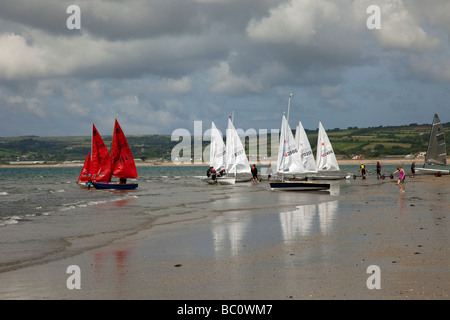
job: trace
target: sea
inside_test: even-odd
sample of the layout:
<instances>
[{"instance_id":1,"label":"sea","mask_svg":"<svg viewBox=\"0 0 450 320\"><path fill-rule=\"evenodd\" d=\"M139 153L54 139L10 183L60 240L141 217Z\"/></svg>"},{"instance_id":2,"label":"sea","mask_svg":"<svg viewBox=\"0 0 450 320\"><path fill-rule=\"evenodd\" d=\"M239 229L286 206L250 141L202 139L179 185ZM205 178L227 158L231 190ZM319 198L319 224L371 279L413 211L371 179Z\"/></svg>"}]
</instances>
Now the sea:
<instances>
[{"instance_id":1,"label":"sea","mask_svg":"<svg viewBox=\"0 0 450 320\"><path fill-rule=\"evenodd\" d=\"M268 167L262 166L258 168L262 174L263 181L258 183L238 183L233 186L205 184L207 166L162 166L138 166L138 189L127 191L97 190L80 188L76 183L81 167L0 167L0 238L0 273L71 256L106 245L114 241L161 224L205 217L218 216L231 212L250 212L256 214L266 212L287 212L301 206L316 206L321 203L333 203L338 206L338 200L353 184L353 179L334 181L329 192L289 192L271 191L264 174ZM358 175L358 166L340 166L343 172ZM384 172L393 172L396 166L384 166ZM372 174L376 169L368 167Z\"/></svg>"}]
</instances>

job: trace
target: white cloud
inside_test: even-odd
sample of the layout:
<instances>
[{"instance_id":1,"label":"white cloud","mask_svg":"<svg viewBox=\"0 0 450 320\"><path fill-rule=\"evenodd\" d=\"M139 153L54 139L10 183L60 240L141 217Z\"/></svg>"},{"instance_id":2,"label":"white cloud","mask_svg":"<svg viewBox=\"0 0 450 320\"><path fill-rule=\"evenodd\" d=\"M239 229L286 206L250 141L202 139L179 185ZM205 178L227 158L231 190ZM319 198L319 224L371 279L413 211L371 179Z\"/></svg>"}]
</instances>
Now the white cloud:
<instances>
[{"instance_id":1,"label":"white cloud","mask_svg":"<svg viewBox=\"0 0 450 320\"><path fill-rule=\"evenodd\" d=\"M2 113L4 114L8 113L17 114L21 113L24 114L31 114L38 117L43 119L47 117L47 115L40 100L34 97L24 97L17 95L13 95L5 93L0 90L0 101L4 102L0 104L4 109ZM8 117L2 116L2 119L8 121ZM5 107L8 109L10 110L6 110Z\"/></svg>"},{"instance_id":2,"label":"white cloud","mask_svg":"<svg viewBox=\"0 0 450 320\"><path fill-rule=\"evenodd\" d=\"M401 0L390 0L380 4L381 12L381 29L373 33L381 47L395 49L399 49L419 51L427 50L437 48L440 44L440 40L424 31L420 24L420 21L409 10L409 3L405 3Z\"/></svg>"},{"instance_id":3,"label":"white cloud","mask_svg":"<svg viewBox=\"0 0 450 320\"><path fill-rule=\"evenodd\" d=\"M231 70L228 62L222 61L219 66L215 67L210 70L211 77L213 80L213 84L211 90L216 93L225 93L233 95L237 95L248 92L253 92L253 93L262 91L262 86L257 79L252 79L247 77L243 75L234 75Z\"/></svg>"},{"instance_id":4,"label":"white cloud","mask_svg":"<svg viewBox=\"0 0 450 320\"><path fill-rule=\"evenodd\" d=\"M30 75L39 76L45 75L48 70L48 66L46 62L47 56L46 51L39 48L29 46L23 36L15 34L8 34L10 33L0 35L0 77L7 80L20 79L27 79Z\"/></svg>"},{"instance_id":5,"label":"white cloud","mask_svg":"<svg viewBox=\"0 0 450 320\"><path fill-rule=\"evenodd\" d=\"M188 77L183 77L179 79L164 79L163 82L166 86L166 89L170 92L181 94L189 93L192 89L192 82L190 78Z\"/></svg>"},{"instance_id":6,"label":"white cloud","mask_svg":"<svg viewBox=\"0 0 450 320\"><path fill-rule=\"evenodd\" d=\"M269 10L269 17L265 17L261 19L252 19L249 24L247 30L249 37L254 40L261 42L276 43L276 44L291 43L302 45L308 44L320 30L324 24L331 24L337 21L340 13L337 6L333 2L321 0L294 0Z\"/></svg>"},{"instance_id":7,"label":"white cloud","mask_svg":"<svg viewBox=\"0 0 450 320\"><path fill-rule=\"evenodd\" d=\"M88 115L89 114L89 110L85 107L84 107L77 103L70 103L67 107L68 112L73 115L77 117L83 117Z\"/></svg>"}]
</instances>

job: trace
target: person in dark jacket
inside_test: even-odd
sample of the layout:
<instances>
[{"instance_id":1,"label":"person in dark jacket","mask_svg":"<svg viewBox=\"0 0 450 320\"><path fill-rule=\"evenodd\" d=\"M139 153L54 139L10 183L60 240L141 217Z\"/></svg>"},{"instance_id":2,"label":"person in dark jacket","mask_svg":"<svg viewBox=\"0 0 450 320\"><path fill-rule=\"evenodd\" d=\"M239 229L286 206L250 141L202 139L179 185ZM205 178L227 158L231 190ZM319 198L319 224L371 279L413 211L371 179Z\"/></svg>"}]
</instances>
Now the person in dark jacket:
<instances>
[{"instance_id":1,"label":"person in dark jacket","mask_svg":"<svg viewBox=\"0 0 450 320\"><path fill-rule=\"evenodd\" d=\"M377 161L376 168L377 175L377 179L380 179L381 177L381 166L379 162L380 161Z\"/></svg>"},{"instance_id":2,"label":"person in dark jacket","mask_svg":"<svg viewBox=\"0 0 450 320\"><path fill-rule=\"evenodd\" d=\"M258 171L255 164L254 164L251 169L252 176L252 180L250 181L254 182L257 182L258 180Z\"/></svg>"}]
</instances>

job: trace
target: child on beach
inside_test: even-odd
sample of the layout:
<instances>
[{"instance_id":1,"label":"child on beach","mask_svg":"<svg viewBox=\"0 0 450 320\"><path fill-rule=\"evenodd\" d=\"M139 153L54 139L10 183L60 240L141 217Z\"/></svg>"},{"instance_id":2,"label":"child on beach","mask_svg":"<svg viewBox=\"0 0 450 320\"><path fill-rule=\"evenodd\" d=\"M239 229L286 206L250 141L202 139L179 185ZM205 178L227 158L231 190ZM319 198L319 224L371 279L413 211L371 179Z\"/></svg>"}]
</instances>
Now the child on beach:
<instances>
[{"instance_id":1,"label":"child on beach","mask_svg":"<svg viewBox=\"0 0 450 320\"><path fill-rule=\"evenodd\" d=\"M267 170L268 179L269 181L273 172L272 171L272 167L270 162Z\"/></svg>"},{"instance_id":2,"label":"child on beach","mask_svg":"<svg viewBox=\"0 0 450 320\"><path fill-rule=\"evenodd\" d=\"M392 173L394 174L398 172L399 172L399 179L397 183L400 189L400 192L405 192L405 188L404 183L405 177L406 177L404 169L400 166L398 166L396 171Z\"/></svg>"}]
</instances>

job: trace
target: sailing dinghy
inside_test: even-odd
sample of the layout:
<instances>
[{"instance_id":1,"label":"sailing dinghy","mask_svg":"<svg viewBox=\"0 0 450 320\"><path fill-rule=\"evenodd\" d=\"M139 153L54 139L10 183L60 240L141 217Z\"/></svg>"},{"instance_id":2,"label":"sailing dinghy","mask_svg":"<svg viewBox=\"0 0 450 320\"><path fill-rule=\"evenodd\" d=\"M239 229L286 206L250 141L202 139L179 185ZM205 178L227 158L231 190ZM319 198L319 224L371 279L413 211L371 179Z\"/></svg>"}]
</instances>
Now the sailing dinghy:
<instances>
[{"instance_id":1,"label":"sailing dinghy","mask_svg":"<svg viewBox=\"0 0 450 320\"><path fill-rule=\"evenodd\" d=\"M94 185L92 183L94 180L99 181L108 181L111 173L111 165L109 152L94 124L93 124L92 128L91 141L91 152L88 154L77 182L80 187L89 188Z\"/></svg>"},{"instance_id":2,"label":"sailing dinghy","mask_svg":"<svg viewBox=\"0 0 450 320\"><path fill-rule=\"evenodd\" d=\"M210 157L210 167L214 168L216 172L216 181L218 184L231 185L235 185L235 178L230 177L226 176L219 176L219 172L222 170L226 170L226 152L227 152L225 144L223 141L222 135L213 122L212 121L211 132ZM206 183L213 184L216 183L211 179L205 179Z\"/></svg>"},{"instance_id":3,"label":"sailing dinghy","mask_svg":"<svg viewBox=\"0 0 450 320\"><path fill-rule=\"evenodd\" d=\"M316 183L296 181L284 181L284 173L295 174L305 174L305 169L297 145L287 120L283 114L282 121L279 150L278 154L277 173L281 173L282 177L280 182L270 182L270 186L271 190L292 191L304 191L325 190L330 188L330 184L326 183ZM289 108L291 95L289 96L288 111L288 118L289 116Z\"/></svg>"},{"instance_id":4,"label":"sailing dinghy","mask_svg":"<svg viewBox=\"0 0 450 320\"><path fill-rule=\"evenodd\" d=\"M318 138L317 143L317 150L316 159L317 163L316 168L316 174L310 177L311 179L316 180L339 180L349 178L352 176L350 175L342 175L333 148L326 132L321 122L319 122Z\"/></svg>"},{"instance_id":5,"label":"sailing dinghy","mask_svg":"<svg viewBox=\"0 0 450 320\"><path fill-rule=\"evenodd\" d=\"M303 163L305 173L316 173L316 165L313 153L307 136L304 128L300 120L299 124L296 129L295 139L298 145L298 149Z\"/></svg>"},{"instance_id":6,"label":"sailing dinghy","mask_svg":"<svg viewBox=\"0 0 450 320\"><path fill-rule=\"evenodd\" d=\"M246 155L244 147L230 117L228 121L228 125L226 135L226 168L227 176L231 178L231 174L235 174L234 175L235 182L249 182L251 178L237 178L237 174L241 174L246 173L250 174L251 172L250 166Z\"/></svg>"},{"instance_id":7,"label":"sailing dinghy","mask_svg":"<svg viewBox=\"0 0 450 320\"><path fill-rule=\"evenodd\" d=\"M446 149L445 134L443 126L437 114L434 115L434 116L429 139L427 151L425 159L424 167L415 169L415 173L419 175L446 175L450 173L450 170L441 169L435 168L425 168L426 165L447 165L447 154Z\"/></svg>"},{"instance_id":8,"label":"sailing dinghy","mask_svg":"<svg viewBox=\"0 0 450 320\"><path fill-rule=\"evenodd\" d=\"M111 157L108 153L109 170L107 164L105 164L105 169L106 173L101 176L100 172L103 168L98 168L93 184L96 189L105 189L128 190L136 189L139 185L136 183L128 183L126 179L137 179L138 177L134 159L130 148L126 139L125 135L116 119L115 121L111 151ZM113 176L119 178L118 182L111 181Z\"/></svg>"},{"instance_id":9,"label":"sailing dinghy","mask_svg":"<svg viewBox=\"0 0 450 320\"><path fill-rule=\"evenodd\" d=\"M89 151L88 154L86 158L83 166L78 179L77 182L78 185L83 188L90 188L91 185L92 187L92 169L91 154Z\"/></svg>"}]
</instances>

